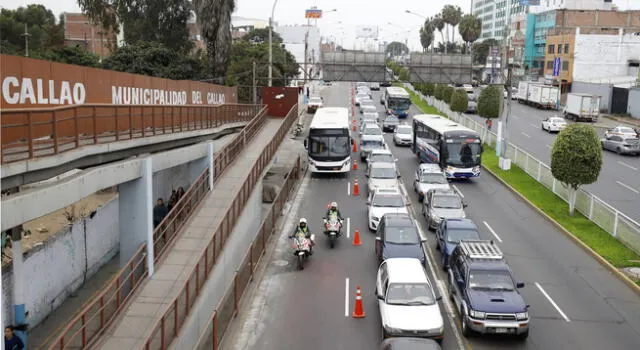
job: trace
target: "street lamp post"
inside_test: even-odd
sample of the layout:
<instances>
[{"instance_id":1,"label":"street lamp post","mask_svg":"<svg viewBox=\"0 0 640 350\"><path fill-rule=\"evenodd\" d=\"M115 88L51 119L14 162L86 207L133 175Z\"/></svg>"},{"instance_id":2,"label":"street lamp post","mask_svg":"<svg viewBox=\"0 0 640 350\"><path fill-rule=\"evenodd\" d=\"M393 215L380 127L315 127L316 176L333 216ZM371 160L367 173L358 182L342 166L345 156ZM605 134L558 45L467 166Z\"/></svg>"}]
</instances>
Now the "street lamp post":
<instances>
[{"instance_id":1,"label":"street lamp post","mask_svg":"<svg viewBox=\"0 0 640 350\"><path fill-rule=\"evenodd\" d=\"M271 16L269 19L269 31L268 36L269 52L268 78L268 86L270 87L272 86L273 70L273 46L272 48L273 42L272 36L273 28L273 20L275 8L278 1L279 0L274 0L274 2L272 8Z\"/></svg>"}]
</instances>

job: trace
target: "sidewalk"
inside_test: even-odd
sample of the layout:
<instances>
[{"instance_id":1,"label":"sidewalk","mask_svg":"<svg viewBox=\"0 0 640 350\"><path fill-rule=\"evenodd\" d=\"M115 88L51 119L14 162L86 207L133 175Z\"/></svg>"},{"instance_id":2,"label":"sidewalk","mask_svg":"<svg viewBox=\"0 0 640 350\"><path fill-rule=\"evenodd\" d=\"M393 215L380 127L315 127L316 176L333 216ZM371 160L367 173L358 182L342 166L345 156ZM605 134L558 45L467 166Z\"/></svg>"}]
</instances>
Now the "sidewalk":
<instances>
[{"instance_id":1,"label":"sidewalk","mask_svg":"<svg viewBox=\"0 0 640 350\"><path fill-rule=\"evenodd\" d=\"M230 204L230 200L236 196L258 157L281 125L284 119L267 119L263 127L238 158L216 183L212 192L208 194L199 210L193 215L176 241L174 246L160 266L156 267L156 272L144 285L124 311L121 318L106 332L101 343L96 348L109 350L138 349L142 347L154 325L160 320L164 311L175 298L203 252L211 237L211 233L217 228Z\"/></svg>"},{"instance_id":2,"label":"sidewalk","mask_svg":"<svg viewBox=\"0 0 640 350\"><path fill-rule=\"evenodd\" d=\"M43 342L51 336L57 336L60 328L65 327L72 318L85 307L86 304L92 300L94 295L101 291L105 284L111 280L119 270L119 253L97 271L94 275L89 278L83 286L76 291L54 310L39 324L28 331L29 342L34 348L38 348L42 346ZM221 149L234 138L236 134L231 134L213 141L215 150Z\"/></svg>"}]
</instances>

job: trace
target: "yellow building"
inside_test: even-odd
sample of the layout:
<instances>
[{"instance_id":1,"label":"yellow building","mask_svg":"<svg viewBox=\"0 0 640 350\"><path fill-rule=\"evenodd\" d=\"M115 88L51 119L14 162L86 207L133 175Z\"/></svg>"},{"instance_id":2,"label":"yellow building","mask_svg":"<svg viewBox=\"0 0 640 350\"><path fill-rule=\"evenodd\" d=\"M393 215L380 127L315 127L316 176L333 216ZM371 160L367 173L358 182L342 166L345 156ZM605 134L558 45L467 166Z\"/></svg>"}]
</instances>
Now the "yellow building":
<instances>
[{"instance_id":1,"label":"yellow building","mask_svg":"<svg viewBox=\"0 0 640 350\"><path fill-rule=\"evenodd\" d=\"M559 83L564 86L572 83L574 58L575 34L560 34L558 35L548 35L546 39L544 71L544 75L547 77L551 77ZM553 76L554 70L554 59L560 58L560 67L558 76Z\"/></svg>"}]
</instances>

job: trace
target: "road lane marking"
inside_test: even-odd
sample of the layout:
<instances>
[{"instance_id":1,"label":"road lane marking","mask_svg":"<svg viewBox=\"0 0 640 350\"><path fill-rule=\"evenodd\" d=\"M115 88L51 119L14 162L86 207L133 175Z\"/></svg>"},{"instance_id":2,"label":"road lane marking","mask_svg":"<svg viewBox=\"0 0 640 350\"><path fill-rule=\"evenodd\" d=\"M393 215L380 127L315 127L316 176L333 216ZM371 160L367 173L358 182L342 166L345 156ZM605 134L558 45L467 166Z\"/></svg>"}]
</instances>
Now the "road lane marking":
<instances>
[{"instance_id":1,"label":"road lane marking","mask_svg":"<svg viewBox=\"0 0 640 350\"><path fill-rule=\"evenodd\" d=\"M345 317L349 317L349 278L345 278Z\"/></svg>"},{"instance_id":2,"label":"road lane marking","mask_svg":"<svg viewBox=\"0 0 640 350\"><path fill-rule=\"evenodd\" d=\"M462 192L460 191L456 185L452 185L452 186L456 192L460 195L460 197L464 199L464 196Z\"/></svg>"},{"instance_id":3,"label":"road lane marking","mask_svg":"<svg viewBox=\"0 0 640 350\"><path fill-rule=\"evenodd\" d=\"M350 236L350 218L348 218L350 217L346 218L347 224L346 237L349 238Z\"/></svg>"},{"instance_id":4,"label":"road lane marking","mask_svg":"<svg viewBox=\"0 0 640 350\"><path fill-rule=\"evenodd\" d=\"M537 129L538 127L538 126L531 123L529 125L532 127Z\"/></svg>"},{"instance_id":5,"label":"road lane marking","mask_svg":"<svg viewBox=\"0 0 640 350\"><path fill-rule=\"evenodd\" d=\"M483 221L483 223L494 237L501 243L504 242L501 239L491 227L486 221Z\"/></svg>"},{"instance_id":6,"label":"road lane marking","mask_svg":"<svg viewBox=\"0 0 640 350\"><path fill-rule=\"evenodd\" d=\"M559 307L538 282L534 282L537 287L541 292L560 314L567 322L570 322L570 320L566 315Z\"/></svg>"},{"instance_id":7,"label":"road lane marking","mask_svg":"<svg viewBox=\"0 0 640 350\"><path fill-rule=\"evenodd\" d=\"M348 185L347 194L349 197L351 194L351 185L350 181L346 184Z\"/></svg>"},{"instance_id":8,"label":"road lane marking","mask_svg":"<svg viewBox=\"0 0 640 350\"><path fill-rule=\"evenodd\" d=\"M531 138L531 136L526 133L522 132L520 133L528 138Z\"/></svg>"},{"instance_id":9,"label":"road lane marking","mask_svg":"<svg viewBox=\"0 0 640 350\"><path fill-rule=\"evenodd\" d=\"M632 166L622 161L618 161L618 163L635 171L638 171L638 168Z\"/></svg>"},{"instance_id":10,"label":"road lane marking","mask_svg":"<svg viewBox=\"0 0 640 350\"><path fill-rule=\"evenodd\" d=\"M634 188L619 181L616 181L616 183L623 187L624 187L632 191L637 194L640 194L640 191Z\"/></svg>"}]
</instances>

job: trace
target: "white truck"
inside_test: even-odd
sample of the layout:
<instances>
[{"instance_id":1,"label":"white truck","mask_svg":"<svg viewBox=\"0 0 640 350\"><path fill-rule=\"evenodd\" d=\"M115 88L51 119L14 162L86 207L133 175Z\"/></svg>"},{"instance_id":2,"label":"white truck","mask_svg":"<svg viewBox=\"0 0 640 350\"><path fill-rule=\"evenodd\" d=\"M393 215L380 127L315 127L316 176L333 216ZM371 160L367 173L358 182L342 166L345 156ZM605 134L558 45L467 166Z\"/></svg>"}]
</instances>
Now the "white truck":
<instances>
[{"instance_id":1,"label":"white truck","mask_svg":"<svg viewBox=\"0 0 640 350\"><path fill-rule=\"evenodd\" d=\"M577 93L569 93L567 95L566 106L564 107L563 114L565 118L577 121L586 120L593 122L597 122L600 112L600 103L601 97L596 95Z\"/></svg>"},{"instance_id":2,"label":"white truck","mask_svg":"<svg viewBox=\"0 0 640 350\"><path fill-rule=\"evenodd\" d=\"M520 103L526 103L527 99L529 85L537 83L538 82L526 81L520 81L518 86L518 90L516 98Z\"/></svg>"},{"instance_id":3,"label":"white truck","mask_svg":"<svg viewBox=\"0 0 640 350\"><path fill-rule=\"evenodd\" d=\"M557 109L559 101L560 95L560 91L558 87L549 85L539 84L529 84L528 89L526 104L534 106L538 108L551 109Z\"/></svg>"}]
</instances>

